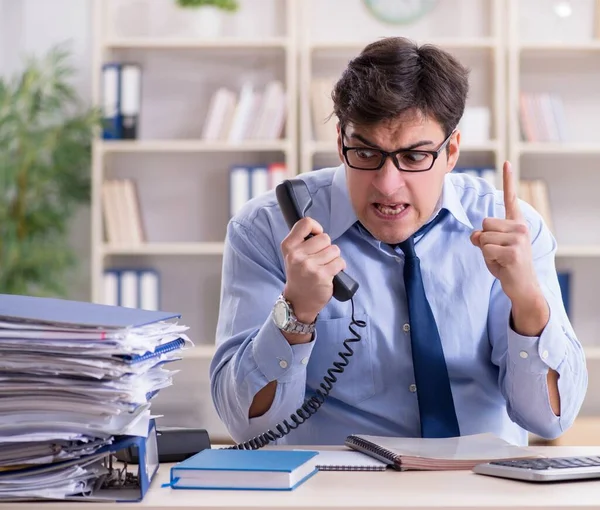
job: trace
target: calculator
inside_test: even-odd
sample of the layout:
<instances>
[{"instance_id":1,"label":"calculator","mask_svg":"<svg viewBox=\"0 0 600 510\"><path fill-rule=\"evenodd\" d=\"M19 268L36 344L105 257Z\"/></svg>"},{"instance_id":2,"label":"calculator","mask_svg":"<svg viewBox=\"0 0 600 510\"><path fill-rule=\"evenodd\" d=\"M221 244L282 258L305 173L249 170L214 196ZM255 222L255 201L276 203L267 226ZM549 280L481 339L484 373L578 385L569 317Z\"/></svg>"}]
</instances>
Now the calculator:
<instances>
[{"instance_id":1,"label":"calculator","mask_svg":"<svg viewBox=\"0 0 600 510\"><path fill-rule=\"evenodd\" d=\"M600 456L569 456L567 457L533 458L525 459L501 460L484 463L474 466L473 471L478 474L535 482L547 482L592 479L600 479Z\"/></svg>"}]
</instances>

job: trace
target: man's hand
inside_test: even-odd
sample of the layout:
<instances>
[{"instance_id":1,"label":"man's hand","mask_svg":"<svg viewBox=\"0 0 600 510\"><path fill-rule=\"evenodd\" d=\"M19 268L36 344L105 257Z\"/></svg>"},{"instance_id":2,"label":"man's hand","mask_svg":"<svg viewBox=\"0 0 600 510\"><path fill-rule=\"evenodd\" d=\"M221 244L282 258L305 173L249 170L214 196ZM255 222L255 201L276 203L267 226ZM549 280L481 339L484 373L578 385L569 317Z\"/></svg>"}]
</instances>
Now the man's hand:
<instances>
[{"instance_id":1,"label":"man's hand","mask_svg":"<svg viewBox=\"0 0 600 510\"><path fill-rule=\"evenodd\" d=\"M505 162L503 169L503 180L505 211L505 219L497 218L484 218L483 223L483 230L474 231L471 236L472 243L481 249L486 264L489 270L500 282L504 291L513 303L520 303L536 297L541 293L533 263L531 244L528 229L519 206L514 176L509 162Z\"/></svg>"},{"instance_id":2,"label":"man's hand","mask_svg":"<svg viewBox=\"0 0 600 510\"><path fill-rule=\"evenodd\" d=\"M519 206L515 182L510 163L506 161L503 168L503 185L505 209L505 219L491 218L483 219L483 231L474 231L471 236L472 243L481 249L488 269L500 282L504 291L511 301L512 328L521 335L535 337L540 336L550 317L549 307L539 285L534 266L528 229ZM554 414L560 416L560 396L558 388L558 373L550 368L547 375L549 399Z\"/></svg>"},{"instance_id":3,"label":"man's hand","mask_svg":"<svg viewBox=\"0 0 600 510\"><path fill-rule=\"evenodd\" d=\"M509 162L505 162L503 169L503 185L505 208L505 219L497 218L485 218L483 222L483 230L473 232L471 236L472 243L481 249L488 269L500 282L505 293L512 302L513 329L524 336L539 336L549 320L549 309L545 298L540 288L534 266L528 228L519 206L514 177Z\"/></svg>"},{"instance_id":4,"label":"man's hand","mask_svg":"<svg viewBox=\"0 0 600 510\"><path fill-rule=\"evenodd\" d=\"M313 322L319 313L332 297L333 291L333 277L346 266L345 261L341 258L339 249L336 245L332 245L330 237L324 233L321 225L309 216L298 221L292 228L286 238L282 241L281 246L286 268L286 283L283 294L286 299L292 304L296 317L302 322L309 323ZM305 239L311 233L313 237Z\"/></svg>"}]
</instances>

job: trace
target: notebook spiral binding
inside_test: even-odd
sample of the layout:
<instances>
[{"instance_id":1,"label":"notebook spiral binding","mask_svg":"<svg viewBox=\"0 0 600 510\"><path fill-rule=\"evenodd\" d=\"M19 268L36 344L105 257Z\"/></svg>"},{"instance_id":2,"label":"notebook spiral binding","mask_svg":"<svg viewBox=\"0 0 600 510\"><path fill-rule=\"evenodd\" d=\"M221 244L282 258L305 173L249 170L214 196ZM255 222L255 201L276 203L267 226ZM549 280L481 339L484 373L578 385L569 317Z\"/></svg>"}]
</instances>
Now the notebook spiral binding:
<instances>
[{"instance_id":1,"label":"notebook spiral binding","mask_svg":"<svg viewBox=\"0 0 600 510\"><path fill-rule=\"evenodd\" d=\"M375 458L387 463L392 467L397 467L398 459L397 455L389 450L364 439L354 435L351 435L346 438L345 443L348 446L356 446L357 451L368 451Z\"/></svg>"},{"instance_id":2,"label":"notebook spiral binding","mask_svg":"<svg viewBox=\"0 0 600 510\"><path fill-rule=\"evenodd\" d=\"M353 336L344 340L343 345L346 352L337 352L342 361L337 361L333 362L333 366L327 370L327 374L323 378L323 382L320 383L320 389L316 390L317 395L305 400L301 407L294 413L290 415L291 424L287 419L273 427L277 430L269 430L245 442L237 444L226 449L256 450L270 443L282 438L303 423L318 411L328 396L333 386L337 380L336 374L340 374L344 372L344 368L348 365L349 358L355 353L349 344L360 341L362 337L355 328L357 327L362 328L366 327L366 321L355 319L354 314L354 301L351 297L352 313L349 329Z\"/></svg>"},{"instance_id":3,"label":"notebook spiral binding","mask_svg":"<svg viewBox=\"0 0 600 510\"><path fill-rule=\"evenodd\" d=\"M387 468L384 466L369 466L365 465L361 466L356 466L334 465L320 466L316 465L319 471L382 471Z\"/></svg>"}]
</instances>

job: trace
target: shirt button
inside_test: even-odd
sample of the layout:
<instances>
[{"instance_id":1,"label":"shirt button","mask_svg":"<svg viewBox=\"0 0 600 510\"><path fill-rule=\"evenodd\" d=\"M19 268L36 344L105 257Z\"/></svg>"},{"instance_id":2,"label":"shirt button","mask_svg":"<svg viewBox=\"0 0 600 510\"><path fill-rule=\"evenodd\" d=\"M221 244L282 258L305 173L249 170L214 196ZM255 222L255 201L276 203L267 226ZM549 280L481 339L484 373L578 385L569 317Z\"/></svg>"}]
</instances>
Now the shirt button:
<instances>
[{"instance_id":1,"label":"shirt button","mask_svg":"<svg viewBox=\"0 0 600 510\"><path fill-rule=\"evenodd\" d=\"M410 330L410 325L407 323L403 325L403 331L405 332L409 332Z\"/></svg>"},{"instance_id":2,"label":"shirt button","mask_svg":"<svg viewBox=\"0 0 600 510\"><path fill-rule=\"evenodd\" d=\"M409 387L409 391L412 393L415 393L417 389L416 385L415 384L411 384Z\"/></svg>"},{"instance_id":3,"label":"shirt button","mask_svg":"<svg viewBox=\"0 0 600 510\"><path fill-rule=\"evenodd\" d=\"M279 366L283 369L287 368L288 366L288 365L287 361L283 360L280 360L279 362Z\"/></svg>"},{"instance_id":4,"label":"shirt button","mask_svg":"<svg viewBox=\"0 0 600 510\"><path fill-rule=\"evenodd\" d=\"M549 354L547 350L544 350L542 354L542 359L544 359L544 360L548 358Z\"/></svg>"},{"instance_id":5,"label":"shirt button","mask_svg":"<svg viewBox=\"0 0 600 510\"><path fill-rule=\"evenodd\" d=\"M524 359L528 358L528 353L525 351L520 351L520 357Z\"/></svg>"},{"instance_id":6,"label":"shirt button","mask_svg":"<svg viewBox=\"0 0 600 510\"><path fill-rule=\"evenodd\" d=\"M301 364L306 365L307 365L308 361L308 357L304 357L301 361Z\"/></svg>"}]
</instances>

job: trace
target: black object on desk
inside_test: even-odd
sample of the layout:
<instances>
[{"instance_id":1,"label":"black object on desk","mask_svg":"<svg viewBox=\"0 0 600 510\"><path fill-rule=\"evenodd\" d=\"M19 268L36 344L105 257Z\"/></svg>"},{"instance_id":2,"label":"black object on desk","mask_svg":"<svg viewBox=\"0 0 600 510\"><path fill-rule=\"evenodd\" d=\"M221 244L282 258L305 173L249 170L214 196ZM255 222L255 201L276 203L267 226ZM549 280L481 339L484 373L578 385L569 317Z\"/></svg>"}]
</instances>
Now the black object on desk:
<instances>
[{"instance_id":1,"label":"black object on desk","mask_svg":"<svg viewBox=\"0 0 600 510\"><path fill-rule=\"evenodd\" d=\"M180 462L205 449L211 449L210 439L208 433L205 429L177 427L157 427L157 437L158 459L160 463L167 463ZM117 454L117 459L122 462L133 464L137 464L139 460L137 447L133 446L126 449L120 450Z\"/></svg>"}]
</instances>

